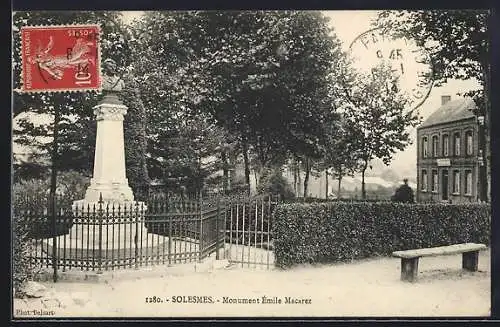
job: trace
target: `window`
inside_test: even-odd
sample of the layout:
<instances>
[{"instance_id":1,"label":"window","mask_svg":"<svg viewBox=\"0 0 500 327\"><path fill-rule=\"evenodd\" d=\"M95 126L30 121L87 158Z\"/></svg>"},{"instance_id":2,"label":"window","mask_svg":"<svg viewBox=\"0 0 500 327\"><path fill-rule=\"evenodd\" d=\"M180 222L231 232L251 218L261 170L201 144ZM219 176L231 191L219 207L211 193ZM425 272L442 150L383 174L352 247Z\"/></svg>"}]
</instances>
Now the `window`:
<instances>
[{"instance_id":1,"label":"window","mask_svg":"<svg viewBox=\"0 0 500 327\"><path fill-rule=\"evenodd\" d=\"M453 193L455 194L459 194L460 192L460 173L458 170L454 170L456 171L453 171Z\"/></svg>"},{"instance_id":2,"label":"window","mask_svg":"<svg viewBox=\"0 0 500 327\"><path fill-rule=\"evenodd\" d=\"M428 141L427 137L423 137L422 142L422 154L423 158L427 158L428 154Z\"/></svg>"},{"instance_id":3,"label":"window","mask_svg":"<svg viewBox=\"0 0 500 327\"><path fill-rule=\"evenodd\" d=\"M442 138L443 144L442 143L443 152L443 156L446 157L449 155L449 136L447 135L443 135L443 140Z\"/></svg>"},{"instance_id":4,"label":"window","mask_svg":"<svg viewBox=\"0 0 500 327\"><path fill-rule=\"evenodd\" d=\"M438 174L437 170L433 170L432 173L432 190L433 192L437 192L438 188Z\"/></svg>"},{"instance_id":5,"label":"window","mask_svg":"<svg viewBox=\"0 0 500 327\"><path fill-rule=\"evenodd\" d=\"M468 155L472 155L473 153L473 140L472 131L467 131L466 134L465 139L466 137L466 154Z\"/></svg>"},{"instance_id":6,"label":"window","mask_svg":"<svg viewBox=\"0 0 500 327\"><path fill-rule=\"evenodd\" d=\"M432 137L432 153L434 157L438 157L438 135L437 137L436 135Z\"/></svg>"},{"instance_id":7,"label":"window","mask_svg":"<svg viewBox=\"0 0 500 327\"><path fill-rule=\"evenodd\" d=\"M427 187L428 179L427 172L426 170L422 170L421 179L421 190L425 192L426 190L427 192Z\"/></svg>"},{"instance_id":8,"label":"window","mask_svg":"<svg viewBox=\"0 0 500 327\"><path fill-rule=\"evenodd\" d=\"M454 155L456 156L460 156L460 145L461 147L460 140L460 133L455 133L454 138Z\"/></svg>"},{"instance_id":9,"label":"window","mask_svg":"<svg viewBox=\"0 0 500 327\"><path fill-rule=\"evenodd\" d=\"M472 171L470 170L466 170L465 173L465 194L468 195L472 195Z\"/></svg>"}]
</instances>

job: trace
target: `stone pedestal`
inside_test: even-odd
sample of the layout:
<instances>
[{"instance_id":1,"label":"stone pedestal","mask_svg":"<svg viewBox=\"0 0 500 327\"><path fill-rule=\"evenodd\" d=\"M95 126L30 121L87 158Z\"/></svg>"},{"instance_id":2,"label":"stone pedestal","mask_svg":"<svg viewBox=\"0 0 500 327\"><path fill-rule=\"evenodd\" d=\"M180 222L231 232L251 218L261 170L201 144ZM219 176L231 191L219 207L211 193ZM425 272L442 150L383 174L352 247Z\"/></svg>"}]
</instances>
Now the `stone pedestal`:
<instances>
[{"instance_id":1,"label":"stone pedestal","mask_svg":"<svg viewBox=\"0 0 500 327\"><path fill-rule=\"evenodd\" d=\"M87 245L92 249L98 249L100 243L102 249L108 248L110 249L135 247L135 237L140 245L141 240L146 240L148 232L144 224L144 214L147 209L146 205L142 202L131 201L127 202L88 202L86 199L73 202L73 216L74 222L69 234L71 241L71 248L75 245L79 247L87 247Z\"/></svg>"},{"instance_id":2,"label":"stone pedestal","mask_svg":"<svg viewBox=\"0 0 500 327\"><path fill-rule=\"evenodd\" d=\"M85 199L86 202L97 202L102 193L102 199L106 202L117 202L122 203L134 200L134 196L126 178L123 124L124 116L127 112L127 108L118 98L116 94L112 93L105 96L101 103L94 107L94 114L96 115L97 125L96 144L95 151L93 175L90 185L86 192Z\"/></svg>"}]
</instances>

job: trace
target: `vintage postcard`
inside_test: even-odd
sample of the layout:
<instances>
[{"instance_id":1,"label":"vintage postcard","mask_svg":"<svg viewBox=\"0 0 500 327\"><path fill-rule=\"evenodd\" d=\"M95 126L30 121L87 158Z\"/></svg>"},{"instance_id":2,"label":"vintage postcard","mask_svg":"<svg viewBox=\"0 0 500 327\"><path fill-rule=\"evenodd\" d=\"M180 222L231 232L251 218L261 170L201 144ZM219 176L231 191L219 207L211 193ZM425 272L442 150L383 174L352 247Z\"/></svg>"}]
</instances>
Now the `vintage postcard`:
<instances>
[{"instance_id":1,"label":"vintage postcard","mask_svg":"<svg viewBox=\"0 0 500 327\"><path fill-rule=\"evenodd\" d=\"M13 11L12 192L12 320L95 318L239 318L472 317L483 318L491 316L491 103L488 10L381 10L175 11Z\"/></svg>"}]
</instances>

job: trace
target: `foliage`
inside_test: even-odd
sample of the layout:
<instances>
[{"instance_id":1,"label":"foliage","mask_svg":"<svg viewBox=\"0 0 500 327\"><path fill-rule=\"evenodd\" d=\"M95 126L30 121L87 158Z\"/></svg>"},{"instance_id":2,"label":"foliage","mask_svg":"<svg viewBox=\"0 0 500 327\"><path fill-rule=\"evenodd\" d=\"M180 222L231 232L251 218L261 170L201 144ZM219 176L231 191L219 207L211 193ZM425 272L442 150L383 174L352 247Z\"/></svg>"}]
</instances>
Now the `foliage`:
<instances>
[{"instance_id":1,"label":"foliage","mask_svg":"<svg viewBox=\"0 0 500 327\"><path fill-rule=\"evenodd\" d=\"M43 179L47 177L49 173L49 169L45 165L35 162L22 162L18 163L14 163L13 166L14 170L13 179L14 183L22 180L39 179Z\"/></svg>"},{"instance_id":2,"label":"foliage","mask_svg":"<svg viewBox=\"0 0 500 327\"><path fill-rule=\"evenodd\" d=\"M76 171L66 171L60 173L57 182L56 193L59 197L59 202L61 206L70 206L74 200L84 199L86 189L89 185L90 181L89 177ZM47 177L43 179L37 179L19 180L12 185L12 191L13 203L20 201L26 205L33 202L34 207L39 203L36 201L43 201L43 206L47 206L49 199L50 178ZM34 199L37 199L34 203Z\"/></svg>"},{"instance_id":3,"label":"foliage","mask_svg":"<svg viewBox=\"0 0 500 327\"><path fill-rule=\"evenodd\" d=\"M434 70L434 77L438 83L446 82L447 78L464 79L474 77L480 82L484 82L485 69L489 64L488 45L488 34L487 27L489 14L487 10L434 10L402 11L384 11L380 13L376 25L393 35L408 37L416 40L418 45L423 47L432 54Z\"/></svg>"},{"instance_id":4,"label":"foliage","mask_svg":"<svg viewBox=\"0 0 500 327\"><path fill-rule=\"evenodd\" d=\"M414 193L410 186L409 187L406 180L405 183L401 185L396 190L394 194L391 198L391 200L395 202L412 203L414 202Z\"/></svg>"},{"instance_id":5,"label":"foliage","mask_svg":"<svg viewBox=\"0 0 500 327\"><path fill-rule=\"evenodd\" d=\"M385 202L334 202L336 203L302 204L284 204L277 207L274 214L275 222L273 226L274 243L277 266L285 267L306 263L329 263L371 257L379 255L388 256L394 251L447 245L467 242L490 243L491 206L484 204L458 204L454 205L436 204L409 204Z\"/></svg>"},{"instance_id":6,"label":"foliage","mask_svg":"<svg viewBox=\"0 0 500 327\"><path fill-rule=\"evenodd\" d=\"M389 84L395 78L389 67L382 63L372 71L371 75L356 73L345 78L345 94L349 102L343 107L343 116L350 130L351 138L351 147L361 163L359 168L362 174L362 198L366 196L364 177L371 160L378 158L388 165L397 151L402 151L411 141L410 135L407 128L416 126L420 121L417 112L405 109L409 99Z\"/></svg>"},{"instance_id":7,"label":"foliage","mask_svg":"<svg viewBox=\"0 0 500 327\"><path fill-rule=\"evenodd\" d=\"M51 223L52 211L51 199L49 195L50 181L49 177L44 179L39 179L21 180L13 184L12 193L12 205L14 214L13 216L20 228L24 228L24 232L27 233L26 237L33 238L45 238L53 236ZM87 188L89 184L89 178L76 171L60 172L57 182L56 195L56 201L59 220L56 225L56 235L62 235L67 233L72 224L72 210L71 208L73 201L83 199Z\"/></svg>"},{"instance_id":8,"label":"foliage","mask_svg":"<svg viewBox=\"0 0 500 327\"><path fill-rule=\"evenodd\" d=\"M21 179L15 182L12 187L12 220L13 272L13 279L16 292L20 290L20 285L27 280L31 280L36 272L29 262L29 256L32 249L30 239L35 238L44 238L52 236L48 209L50 204L49 199L49 189L50 185L49 178L41 179ZM61 173L57 186L57 190L59 194L59 198L57 201L60 212L67 211L73 200L83 198L88 181L88 178L74 171ZM64 224L58 223L56 226L56 235L65 234L70 226L69 221ZM20 293L15 296L24 296Z\"/></svg>"},{"instance_id":9,"label":"foliage","mask_svg":"<svg viewBox=\"0 0 500 327\"><path fill-rule=\"evenodd\" d=\"M295 197L292 187L289 183L283 176L280 169L267 169L263 174L260 179L258 184L257 189L258 194L265 194L276 195L280 196L280 200L287 200L291 199Z\"/></svg>"},{"instance_id":10,"label":"foliage","mask_svg":"<svg viewBox=\"0 0 500 327\"><path fill-rule=\"evenodd\" d=\"M142 31L141 41L146 53L151 56L151 63L144 63L143 69L145 86L148 90L146 103L151 103L151 110L172 116L175 112L187 112L192 115L202 112L210 114L210 120L237 136L237 141L253 151L261 167L270 166L288 153L315 153L323 132L322 122L329 119L328 77L332 69L331 62L340 55L340 42L328 35L329 30L323 17L317 13L284 11L280 12L249 11L237 12L198 11L194 12L149 12L137 28ZM167 105L163 99L169 99L171 103ZM161 106L167 110L158 110Z\"/></svg>"},{"instance_id":11,"label":"foliage","mask_svg":"<svg viewBox=\"0 0 500 327\"><path fill-rule=\"evenodd\" d=\"M160 179L170 188L175 189L182 186L186 188L189 193L196 193L203 189L206 183L210 183L214 173L223 168L223 162L218 158L217 154L222 152L226 136L223 130L211 123L201 115L197 117L186 117L167 129L157 131L158 137L151 138L148 145L149 161L149 173L152 178Z\"/></svg>"},{"instance_id":12,"label":"foliage","mask_svg":"<svg viewBox=\"0 0 500 327\"><path fill-rule=\"evenodd\" d=\"M150 181L149 180L146 155L147 149L146 128L147 122L145 108L140 95L140 90L133 78L127 76L124 89L120 95L124 104L128 109L124 119L125 160L126 166L126 175L130 186L136 195L145 190Z\"/></svg>"},{"instance_id":13,"label":"foliage","mask_svg":"<svg viewBox=\"0 0 500 327\"><path fill-rule=\"evenodd\" d=\"M12 258L13 276L12 274L13 285L15 292L14 296L17 298L23 297L24 295L21 290L21 285L25 282L33 279L35 272L31 266L29 260L29 256L32 249L28 236L29 224L24 220L22 215L15 215L14 213L12 220Z\"/></svg>"},{"instance_id":14,"label":"foliage","mask_svg":"<svg viewBox=\"0 0 500 327\"><path fill-rule=\"evenodd\" d=\"M407 11L382 11L374 25L382 28L391 35L402 36L416 40L419 45L424 47L431 55L433 63L433 77L437 85L444 83L450 78L457 79L476 79L483 88L476 90L471 90L463 94L473 98L477 107L476 115L484 115L485 126L484 130L485 140L484 148L485 156L485 165L488 177L480 184L488 184L488 191L491 187L491 163L490 139L491 121L490 116L491 112L490 87L490 52L488 24L490 17L490 11L482 9L483 10L429 10ZM488 199L488 195L484 196Z\"/></svg>"},{"instance_id":15,"label":"foliage","mask_svg":"<svg viewBox=\"0 0 500 327\"><path fill-rule=\"evenodd\" d=\"M356 139L357 135L356 126L350 121L342 117L335 126L332 126L329 131L326 150L320 165L321 169L325 169L330 173L332 170L334 178L335 176L338 180L338 187L337 196L340 196L341 188L341 181L344 176L353 176L360 166L359 158L361 154L361 150Z\"/></svg>"}]
</instances>

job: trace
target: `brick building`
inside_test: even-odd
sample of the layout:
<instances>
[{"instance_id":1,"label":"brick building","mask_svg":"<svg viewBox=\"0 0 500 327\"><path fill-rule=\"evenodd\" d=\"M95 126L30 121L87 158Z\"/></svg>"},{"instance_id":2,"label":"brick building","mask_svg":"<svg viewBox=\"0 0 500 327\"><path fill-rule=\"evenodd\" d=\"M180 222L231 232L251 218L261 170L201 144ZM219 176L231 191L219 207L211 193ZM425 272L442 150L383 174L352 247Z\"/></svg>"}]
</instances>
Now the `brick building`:
<instances>
[{"instance_id":1,"label":"brick building","mask_svg":"<svg viewBox=\"0 0 500 327\"><path fill-rule=\"evenodd\" d=\"M417 187L416 198L418 202L441 201L454 203L478 201L481 189L480 180L482 156L480 149L479 129L480 125L472 110L477 108L471 99L461 98L454 100L449 96L442 96L442 105L417 128Z\"/></svg>"}]
</instances>

